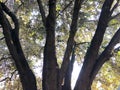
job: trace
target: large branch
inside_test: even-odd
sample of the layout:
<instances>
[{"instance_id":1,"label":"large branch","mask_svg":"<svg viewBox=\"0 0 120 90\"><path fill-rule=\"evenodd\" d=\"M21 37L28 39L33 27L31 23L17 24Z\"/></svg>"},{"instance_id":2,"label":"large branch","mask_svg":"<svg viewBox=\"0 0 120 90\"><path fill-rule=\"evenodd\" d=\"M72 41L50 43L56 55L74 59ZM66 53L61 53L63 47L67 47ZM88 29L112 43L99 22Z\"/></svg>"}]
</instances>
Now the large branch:
<instances>
[{"instance_id":1,"label":"large branch","mask_svg":"<svg viewBox=\"0 0 120 90\"><path fill-rule=\"evenodd\" d=\"M17 18L13 12L11 12L9 8L3 3L1 3L2 8L5 12L6 13L10 16L14 24L14 28L15 32L17 35L18 37L19 35L19 23Z\"/></svg>"},{"instance_id":2,"label":"large branch","mask_svg":"<svg viewBox=\"0 0 120 90\"><path fill-rule=\"evenodd\" d=\"M64 80L64 84L62 90L71 90L71 81L72 75L73 67L75 60L75 55L76 47L76 43L73 47L71 58L71 59L67 68L67 69Z\"/></svg>"},{"instance_id":3,"label":"large branch","mask_svg":"<svg viewBox=\"0 0 120 90\"><path fill-rule=\"evenodd\" d=\"M46 19L45 12L43 7L42 2L41 0L37 0L37 1L41 15L42 17L43 25L46 26Z\"/></svg>"},{"instance_id":4,"label":"large branch","mask_svg":"<svg viewBox=\"0 0 120 90\"><path fill-rule=\"evenodd\" d=\"M68 39L67 44L66 50L64 55L63 60L60 71L59 76L59 84L61 85L63 81L63 79L65 76L66 71L68 66L69 61L73 47L74 43L75 45L74 38L74 37L76 33L77 29L77 25L78 19L79 11L84 0L75 0L74 6L74 10L72 18L72 22L70 28L70 34Z\"/></svg>"},{"instance_id":5,"label":"large branch","mask_svg":"<svg viewBox=\"0 0 120 90\"><path fill-rule=\"evenodd\" d=\"M7 19L6 17L6 21L9 27L10 32L14 46L21 61L20 61L22 66L26 68L30 68L29 67L27 62L23 51L19 40L19 23L17 18L15 14L9 10L9 8L3 3L1 3L2 8L5 12L5 13L9 15L13 21L14 25L14 29L13 30L8 20ZM14 55L14 57L15 57L15 56Z\"/></svg>"},{"instance_id":6,"label":"large branch","mask_svg":"<svg viewBox=\"0 0 120 90\"><path fill-rule=\"evenodd\" d=\"M5 11L2 7L1 2L0 5L0 23L3 29L3 35L4 33L6 43L8 47L10 53L15 63L17 69L19 73L20 79L22 84L23 90L37 90L36 86L36 82L35 77L32 72L31 69L30 69L28 64L23 53L20 43L19 39L17 35L17 32L13 30L10 23L6 17L3 12L3 10ZM26 85L27 83L27 87Z\"/></svg>"},{"instance_id":7,"label":"large branch","mask_svg":"<svg viewBox=\"0 0 120 90\"><path fill-rule=\"evenodd\" d=\"M2 9L1 2L0 4L0 23L3 29L3 35L4 33L6 43L10 52L10 53L15 61L16 63L17 68L20 68L21 71L23 71L21 64L18 57L17 50L16 52L15 47L13 43L10 31L11 28L9 27L11 27L9 23L8 22L8 21L3 12Z\"/></svg>"},{"instance_id":8,"label":"large branch","mask_svg":"<svg viewBox=\"0 0 120 90\"><path fill-rule=\"evenodd\" d=\"M110 42L102 53L98 58L94 66L90 76L92 81L93 81L93 80L100 69L104 63L108 60L109 60L112 55L113 50L115 45L120 42L120 27L113 37Z\"/></svg>"},{"instance_id":9,"label":"large branch","mask_svg":"<svg viewBox=\"0 0 120 90\"><path fill-rule=\"evenodd\" d=\"M95 34L91 42L91 44L87 51L83 65L83 66L79 75L78 79L76 83L75 90L79 90L80 89L84 90L88 89L89 87L88 88L85 86L87 85L88 87L89 85L89 76L90 74L94 64L95 64L96 60L98 56L99 49L103 40L104 34L108 25L109 19L111 17L111 13L110 10L112 6L114 0L105 0L105 1L102 8L101 13L98 24ZM85 82L87 84L85 85ZM87 80L84 79L86 78Z\"/></svg>"}]
</instances>

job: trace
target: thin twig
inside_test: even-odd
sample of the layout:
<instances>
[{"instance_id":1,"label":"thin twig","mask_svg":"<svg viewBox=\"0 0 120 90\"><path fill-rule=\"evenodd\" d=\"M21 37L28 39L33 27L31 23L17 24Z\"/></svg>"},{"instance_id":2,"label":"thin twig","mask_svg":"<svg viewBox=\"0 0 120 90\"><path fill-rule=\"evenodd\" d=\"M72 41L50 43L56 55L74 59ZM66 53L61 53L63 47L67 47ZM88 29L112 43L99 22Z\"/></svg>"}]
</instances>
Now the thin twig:
<instances>
[{"instance_id":1,"label":"thin twig","mask_svg":"<svg viewBox=\"0 0 120 90\"><path fill-rule=\"evenodd\" d=\"M14 10L15 15L17 13L19 9L24 3L20 2L22 3L16 8L18 9Z\"/></svg>"},{"instance_id":2,"label":"thin twig","mask_svg":"<svg viewBox=\"0 0 120 90\"><path fill-rule=\"evenodd\" d=\"M59 12L56 18L60 17L58 16L62 14L60 13L62 13L71 5L74 0L73 0L69 2L70 3L66 5L63 9L63 10Z\"/></svg>"},{"instance_id":3,"label":"thin twig","mask_svg":"<svg viewBox=\"0 0 120 90\"><path fill-rule=\"evenodd\" d=\"M119 16L120 16L120 13L119 13L115 15L110 18L110 20L114 19Z\"/></svg>"},{"instance_id":4,"label":"thin twig","mask_svg":"<svg viewBox=\"0 0 120 90\"><path fill-rule=\"evenodd\" d=\"M115 18L116 16L117 15L113 16L112 15L113 13L116 8L118 7L119 3L120 0L117 0L117 1L113 7L110 12L110 17L109 21Z\"/></svg>"},{"instance_id":5,"label":"thin twig","mask_svg":"<svg viewBox=\"0 0 120 90\"><path fill-rule=\"evenodd\" d=\"M13 76L17 70L14 70L11 74L11 76L9 77L3 78L5 79L0 80L0 82L2 82L8 79L11 81L11 80Z\"/></svg>"}]
</instances>

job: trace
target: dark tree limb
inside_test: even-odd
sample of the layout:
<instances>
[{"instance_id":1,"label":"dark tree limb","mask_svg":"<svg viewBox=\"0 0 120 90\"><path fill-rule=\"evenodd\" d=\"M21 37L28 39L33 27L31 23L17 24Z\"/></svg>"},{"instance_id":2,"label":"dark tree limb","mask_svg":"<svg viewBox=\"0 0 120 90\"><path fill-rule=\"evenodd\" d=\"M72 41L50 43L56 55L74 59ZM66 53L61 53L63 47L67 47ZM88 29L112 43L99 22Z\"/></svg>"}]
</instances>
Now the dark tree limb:
<instances>
[{"instance_id":1,"label":"dark tree limb","mask_svg":"<svg viewBox=\"0 0 120 90\"><path fill-rule=\"evenodd\" d=\"M117 0L117 1L111 10L110 9L111 14L112 16L112 14L117 7L118 7L120 0Z\"/></svg>"},{"instance_id":2,"label":"dark tree limb","mask_svg":"<svg viewBox=\"0 0 120 90\"><path fill-rule=\"evenodd\" d=\"M120 13L117 14L113 16L111 16L110 20L114 19L120 16Z\"/></svg>"},{"instance_id":3,"label":"dark tree limb","mask_svg":"<svg viewBox=\"0 0 120 90\"><path fill-rule=\"evenodd\" d=\"M73 47L71 58L68 66L67 69L64 80L64 84L62 88L62 90L71 90L71 81L72 75L73 67L75 60L75 55L76 47L76 43Z\"/></svg>"},{"instance_id":4,"label":"dark tree limb","mask_svg":"<svg viewBox=\"0 0 120 90\"><path fill-rule=\"evenodd\" d=\"M84 62L83 61L83 65L77 81L75 86L74 90L81 90L79 89L84 90L89 90L92 88L88 85L90 84L89 82L90 78L89 76L94 65L98 56L99 49L103 40L104 34L108 25L110 17L111 17L111 10L110 12L113 2L115 1L113 0L105 0L104 4L103 5L101 13L98 24L95 34L91 42L91 44L87 51Z\"/></svg>"},{"instance_id":5,"label":"dark tree limb","mask_svg":"<svg viewBox=\"0 0 120 90\"><path fill-rule=\"evenodd\" d=\"M72 18L72 22L70 28L70 33L67 43L67 45L63 59L63 60L60 71L59 76L59 86L63 85L62 84L64 76L65 78L65 73L66 73L69 62L70 59L68 58L70 58L73 47L74 43L75 45L74 39L77 29L77 25L78 19L79 11L83 2L85 1L83 0L75 0L74 6L74 10ZM60 88L59 90L61 90L61 86Z\"/></svg>"},{"instance_id":6,"label":"dark tree limb","mask_svg":"<svg viewBox=\"0 0 120 90\"><path fill-rule=\"evenodd\" d=\"M1 3L0 4L0 24L2 25L3 31L3 35L4 33L6 43L10 52L12 56L16 56L17 57L13 57L18 64L18 66L22 67L20 66L22 65L20 65L17 53L14 47L11 35L10 31L10 27L11 27L9 23L8 25L8 22L2 10Z\"/></svg>"},{"instance_id":7,"label":"dark tree limb","mask_svg":"<svg viewBox=\"0 0 120 90\"><path fill-rule=\"evenodd\" d=\"M41 15L42 17L43 25L46 26L46 19L45 12L43 7L42 2L41 0L37 0L37 1Z\"/></svg>"},{"instance_id":8,"label":"dark tree limb","mask_svg":"<svg viewBox=\"0 0 120 90\"><path fill-rule=\"evenodd\" d=\"M0 40L2 40L6 37L2 37L1 39L0 37Z\"/></svg>"},{"instance_id":9,"label":"dark tree limb","mask_svg":"<svg viewBox=\"0 0 120 90\"><path fill-rule=\"evenodd\" d=\"M118 7L120 0L117 0L117 1L111 10L110 9L111 15L112 15L115 9ZM109 21L110 21L115 18L119 16L120 14L120 13L119 13L115 15L110 17Z\"/></svg>"},{"instance_id":10,"label":"dark tree limb","mask_svg":"<svg viewBox=\"0 0 120 90\"><path fill-rule=\"evenodd\" d=\"M19 37L16 35L20 34L16 31L14 30L17 29L19 29L19 26L15 26L15 28L16 29L12 29L11 25L6 17L3 12L3 11L7 13L5 14L7 14L12 18L14 25L17 25L18 23L19 22L15 23L17 22L13 20L17 20L14 14L13 16L13 13L9 12L8 13L9 9L7 8L6 7L3 3L0 3L0 23L3 29L3 35L4 33L6 43L8 47L10 53L12 57L15 62L15 64L19 73L21 82L23 87L23 90L37 90L36 84L36 80L34 75L31 69L30 69L25 57L20 44ZM8 9L8 11L6 11L7 9Z\"/></svg>"},{"instance_id":11,"label":"dark tree limb","mask_svg":"<svg viewBox=\"0 0 120 90\"><path fill-rule=\"evenodd\" d=\"M10 9L6 7L4 3L1 3L1 5L4 11L10 16L14 23L14 27L16 28L12 29L11 25L6 17L6 23L8 24L10 35L12 39L13 43L18 55L21 60L20 64L21 62L22 64L21 63L22 67L30 68L29 67L29 66L27 62L26 63L26 59L21 46L19 39L19 32L18 34L19 30L19 25L18 20L14 13L13 13L9 10ZM7 26L6 25L6 27L7 27ZM4 33L4 30L3 31ZM14 57L15 57L15 56L14 55Z\"/></svg>"},{"instance_id":12,"label":"dark tree limb","mask_svg":"<svg viewBox=\"0 0 120 90\"><path fill-rule=\"evenodd\" d=\"M115 33L113 37L108 45L98 58L96 62L90 75L91 79L91 83L92 82L98 72L104 63L110 59L114 50L114 46L118 43L120 43L120 28L119 28L116 33Z\"/></svg>"},{"instance_id":13,"label":"dark tree limb","mask_svg":"<svg viewBox=\"0 0 120 90\"><path fill-rule=\"evenodd\" d=\"M14 29L17 36L19 36L19 23L17 18L14 13L10 11L8 7L3 3L1 3L2 8L5 12L6 13L9 15L14 23Z\"/></svg>"}]
</instances>

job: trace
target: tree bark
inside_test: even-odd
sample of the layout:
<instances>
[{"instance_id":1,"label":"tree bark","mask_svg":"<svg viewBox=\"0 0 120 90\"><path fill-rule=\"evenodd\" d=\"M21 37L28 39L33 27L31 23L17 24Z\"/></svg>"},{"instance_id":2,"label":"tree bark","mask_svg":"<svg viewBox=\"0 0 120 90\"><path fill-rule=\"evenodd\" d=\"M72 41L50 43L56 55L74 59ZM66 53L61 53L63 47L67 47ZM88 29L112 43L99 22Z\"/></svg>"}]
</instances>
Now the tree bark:
<instances>
[{"instance_id":1,"label":"tree bark","mask_svg":"<svg viewBox=\"0 0 120 90\"><path fill-rule=\"evenodd\" d=\"M19 73L20 79L22 84L23 90L37 90L36 81L35 77L27 62L27 61L22 50L19 39L19 25L18 21L16 17L4 4L5 3L0 3L0 23L3 29L3 35L4 33L6 43L8 47L10 53L15 63L17 69ZM10 16L13 21L13 22L15 26L14 30L11 26L11 25L6 17L3 12L3 11Z\"/></svg>"},{"instance_id":2,"label":"tree bark","mask_svg":"<svg viewBox=\"0 0 120 90\"><path fill-rule=\"evenodd\" d=\"M71 81L72 75L73 67L75 60L75 55L76 45L74 45L73 48L70 62L69 63L66 73L64 80L64 84L62 88L62 90L71 90Z\"/></svg>"},{"instance_id":3,"label":"tree bark","mask_svg":"<svg viewBox=\"0 0 120 90\"><path fill-rule=\"evenodd\" d=\"M109 60L113 53L112 53L115 45L120 42L120 28L119 28L113 37L108 45L105 49L100 55L97 59L95 64L94 65L93 69L90 75L90 85L89 85L90 87L96 75L104 63Z\"/></svg>"},{"instance_id":4,"label":"tree bark","mask_svg":"<svg viewBox=\"0 0 120 90\"><path fill-rule=\"evenodd\" d=\"M63 59L63 61L60 69L59 76L59 87L58 85L59 89L57 90L61 90L62 88L62 83L64 82L64 78L68 67L68 65L70 61L70 58L72 51L74 43L75 45L74 38L77 31L77 24L79 15L79 11L83 2L85 1L83 0L75 0L74 6L73 17L72 15L72 20L70 28L70 33L67 43L67 45Z\"/></svg>"},{"instance_id":5,"label":"tree bark","mask_svg":"<svg viewBox=\"0 0 120 90\"><path fill-rule=\"evenodd\" d=\"M46 31L46 41L44 49L44 55L43 70L43 76L42 74L43 78L42 83L43 90L58 90L57 87L58 81L58 77L57 79L58 75L58 67L56 55L55 44L55 31L56 15L56 0L49 0L49 13L46 19L46 27L45 25Z\"/></svg>"},{"instance_id":6,"label":"tree bark","mask_svg":"<svg viewBox=\"0 0 120 90\"><path fill-rule=\"evenodd\" d=\"M109 20L111 16L111 12L110 12L112 5L112 4L114 0L105 0L104 4L103 5L101 13L98 24L95 34L91 42L91 44L87 51L83 65L83 66L80 73L74 89L75 90L90 90L91 88L90 84L89 86L90 82L90 75L95 63L96 63L96 59L97 59L100 46L103 40L104 34L106 30Z\"/></svg>"}]
</instances>

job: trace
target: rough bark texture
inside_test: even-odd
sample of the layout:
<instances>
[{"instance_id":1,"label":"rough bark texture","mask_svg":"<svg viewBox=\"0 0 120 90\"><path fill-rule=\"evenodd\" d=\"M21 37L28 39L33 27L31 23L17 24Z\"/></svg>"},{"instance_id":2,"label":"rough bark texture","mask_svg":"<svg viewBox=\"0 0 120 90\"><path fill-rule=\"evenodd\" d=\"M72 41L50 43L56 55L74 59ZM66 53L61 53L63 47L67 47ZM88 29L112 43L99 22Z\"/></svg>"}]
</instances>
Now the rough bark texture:
<instances>
[{"instance_id":1,"label":"rough bark texture","mask_svg":"<svg viewBox=\"0 0 120 90\"><path fill-rule=\"evenodd\" d=\"M43 80L42 87L43 85L43 90L57 90L57 78L58 68L56 56L55 45L55 31L56 15L56 0L49 0L49 13L46 20L46 28L45 26L46 30L46 43L44 49L44 56L43 71Z\"/></svg>"},{"instance_id":2,"label":"rough bark texture","mask_svg":"<svg viewBox=\"0 0 120 90\"><path fill-rule=\"evenodd\" d=\"M27 62L21 47L19 39L19 25L18 21L16 17L4 4L5 3L0 3L0 23L3 29L3 35L4 33L6 43L8 47L10 53L15 63L17 69L19 73L20 79L22 84L23 90L37 90L36 84L36 80L34 75L29 67L28 63ZM3 11L10 16L15 26L14 30L11 26L11 25L6 17L3 12Z\"/></svg>"}]
</instances>

